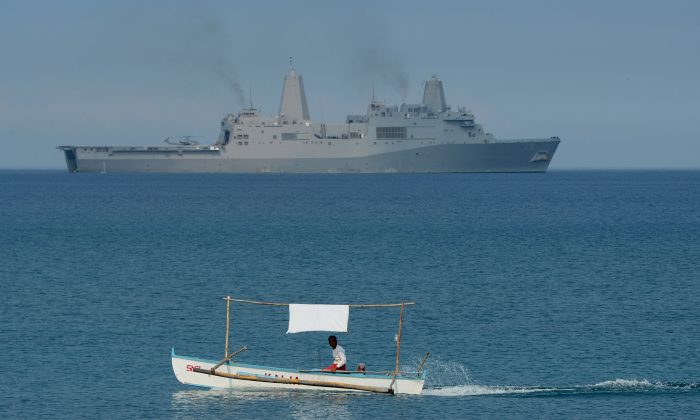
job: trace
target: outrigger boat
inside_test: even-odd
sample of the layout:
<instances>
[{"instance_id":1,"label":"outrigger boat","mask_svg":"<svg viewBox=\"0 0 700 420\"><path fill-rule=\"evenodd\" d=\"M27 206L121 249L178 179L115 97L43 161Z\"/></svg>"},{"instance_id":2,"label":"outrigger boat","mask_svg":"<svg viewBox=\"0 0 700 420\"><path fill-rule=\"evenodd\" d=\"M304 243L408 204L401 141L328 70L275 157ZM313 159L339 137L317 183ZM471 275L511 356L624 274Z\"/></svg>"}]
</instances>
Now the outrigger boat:
<instances>
[{"instance_id":1,"label":"outrigger boat","mask_svg":"<svg viewBox=\"0 0 700 420\"><path fill-rule=\"evenodd\" d=\"M414 303L347 305L309 305L263 302L232 298L226 296L226 333L224 358L218 361L180 355L176 355L174 348L171 355L173 370L180 383L213 388L256 389L284 389L369 392L392 394L420 394L424 384L424 374L422 369L429 354L427 352L416 372L407 372L399 370L403 316L405 307ZM388 371L329 371L317 369L302 370L263 366L240 363L233 360L234 356L249 350L245 346L234 352L229 354L229 330L231 306L232 302L274 306L289 306L290 314L288 333L308 331L324 331L347 332L349 308L392 307L400 307L399 326L396 338L397 345L395 369Z\"/></svg>"}]
</instances>

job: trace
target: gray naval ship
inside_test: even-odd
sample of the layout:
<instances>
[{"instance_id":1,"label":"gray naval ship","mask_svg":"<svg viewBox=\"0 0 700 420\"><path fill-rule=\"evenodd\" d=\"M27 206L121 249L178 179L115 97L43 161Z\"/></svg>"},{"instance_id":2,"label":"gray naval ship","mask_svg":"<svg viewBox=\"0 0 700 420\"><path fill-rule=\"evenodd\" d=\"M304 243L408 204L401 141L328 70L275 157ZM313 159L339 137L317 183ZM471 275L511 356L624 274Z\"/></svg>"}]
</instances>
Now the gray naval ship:
<instances>
[{"instance_id":1,"label":"gray naval ship","mask_svg":"<svg viewBox=\"0 0 700 420\"><path fill-rule=\"evenodd\" d=\"M422 103L391 106L373 99L364 115L349 115L344 123L336 124L317 123L311 121L301 75L291 66L285 77L278 116L264 117L252 105L236 114L229 114L223 119L218 140L210 145L201 145L190 137L174 141L166 139L167 144L154 146L58 146L64 152L69 172L163 172L180 173L203 172L258 173L373 173L396 172L402 173L473 172L545 172L561 140L557 137L534 139L498 140L476 123L473 113L461 107L454 111L447 105L442 82L435 76L425 83Z\"/></svg>"}]
</instances>

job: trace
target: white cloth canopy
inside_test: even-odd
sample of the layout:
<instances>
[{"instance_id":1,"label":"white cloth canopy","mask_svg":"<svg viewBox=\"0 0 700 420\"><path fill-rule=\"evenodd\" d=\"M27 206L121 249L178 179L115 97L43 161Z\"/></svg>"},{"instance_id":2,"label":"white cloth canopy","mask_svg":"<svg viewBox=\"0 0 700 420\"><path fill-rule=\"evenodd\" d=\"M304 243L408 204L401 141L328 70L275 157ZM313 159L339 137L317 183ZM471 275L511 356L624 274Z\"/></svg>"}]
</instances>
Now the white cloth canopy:
<instances>
[{"instance_id":1,"label":"white cloth canopy","mask_svg":"<svg viewBox=\"0 0 700 420\"><path fill-rule=\"evenodd\" d=\"M327 305L305 304L289 304L289 324L287 333L295 333L309 331L322 331L347 332L349 316L349 305Z\"/></svg>"}]
</instances>

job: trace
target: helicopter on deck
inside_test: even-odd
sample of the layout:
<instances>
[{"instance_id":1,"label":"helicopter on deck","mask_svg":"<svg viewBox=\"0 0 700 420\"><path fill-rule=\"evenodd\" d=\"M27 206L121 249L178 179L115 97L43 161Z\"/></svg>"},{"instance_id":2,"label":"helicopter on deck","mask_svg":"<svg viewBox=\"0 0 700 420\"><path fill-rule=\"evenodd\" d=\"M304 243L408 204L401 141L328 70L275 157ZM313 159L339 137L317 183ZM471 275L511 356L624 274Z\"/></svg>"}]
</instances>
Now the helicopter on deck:
<instances>
[{"instance_id":1,"label":"helicopter on deck","mask_svg":"<svg viewBox=\"0 0 700 420\"><path fill-rule=\"evenodd\" d=\"M200 138L204 136L196 136L186 135L188 136L171 137L167 137L163 142L170 145L191 146L195 146L200 143L194 138Z\"/></svg>"}]
</instances>

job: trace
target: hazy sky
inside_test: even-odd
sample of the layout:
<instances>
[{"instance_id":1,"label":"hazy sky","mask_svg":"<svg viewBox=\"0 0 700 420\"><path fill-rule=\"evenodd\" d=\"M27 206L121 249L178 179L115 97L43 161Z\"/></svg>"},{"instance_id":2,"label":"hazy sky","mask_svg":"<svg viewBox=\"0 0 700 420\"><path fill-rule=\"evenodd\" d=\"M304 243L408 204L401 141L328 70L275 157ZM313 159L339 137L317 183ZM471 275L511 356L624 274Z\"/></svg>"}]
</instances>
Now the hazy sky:
<instances>
[{"instance_id":1,"label":"hazy sky","mask_svg":"<svg viewBox=\"0 0 700 420\"><path fill-rule=\"evenodd\" d=\"M304 78L311 119L340 123L347 114L364 113L375 83L377 97L391 103L420 102L423 82L435 73L444 81L448 104L470 108L487 131L502 139L558 136L563 140L549 168L700 168L700 1L368 1L80 1L0 1L0 168L62 168L66 165L57 145L154 145L169 136L200 135L206 144L215 141L221 118L251 100L266 115L276 114L289 55Z\"/></svg>"}]
</instances>

